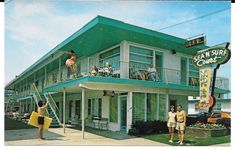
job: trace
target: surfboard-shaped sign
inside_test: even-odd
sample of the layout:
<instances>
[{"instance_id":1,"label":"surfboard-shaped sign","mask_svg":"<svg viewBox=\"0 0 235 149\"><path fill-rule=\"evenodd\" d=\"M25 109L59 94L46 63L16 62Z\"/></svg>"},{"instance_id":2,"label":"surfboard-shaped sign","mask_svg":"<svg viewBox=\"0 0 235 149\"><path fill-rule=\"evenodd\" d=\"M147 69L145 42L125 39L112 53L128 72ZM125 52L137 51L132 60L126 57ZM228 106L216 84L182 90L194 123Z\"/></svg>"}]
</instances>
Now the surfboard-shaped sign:
<instances>
[{"instance_id":1,"label":"surfboard-shaped sign","mask_svg":"<svg viewBox=\"0 0 235 149\"><path fill-rule=\"evenodd\" d=\"M216 72L219 67L221 64L225 64L230 59L231 55L231 53L229 49L228 50L229 43L226 43L226 46L222 45L214 46L200 51L194 56L192 61L193 65L199 68L199 84L200 84L199 88L200 100L198 104L199 109L204 110L210 112L215 104L214 89L215 88Z\"/></svg>"},{"instance_id":2,"label":"surfboard-shaped sign","mask_svg":"<svg viewBox=\"0 0 235 149\"><path fill-rule=\"evenodd\" d=\"M222 46L218 46L210 48L204 50L193 57L193 63L195 66L200 68L210 66L216 64L223 64L227 62L230 58L231 53L230 50Z\"/></svg>"}]
</instances>

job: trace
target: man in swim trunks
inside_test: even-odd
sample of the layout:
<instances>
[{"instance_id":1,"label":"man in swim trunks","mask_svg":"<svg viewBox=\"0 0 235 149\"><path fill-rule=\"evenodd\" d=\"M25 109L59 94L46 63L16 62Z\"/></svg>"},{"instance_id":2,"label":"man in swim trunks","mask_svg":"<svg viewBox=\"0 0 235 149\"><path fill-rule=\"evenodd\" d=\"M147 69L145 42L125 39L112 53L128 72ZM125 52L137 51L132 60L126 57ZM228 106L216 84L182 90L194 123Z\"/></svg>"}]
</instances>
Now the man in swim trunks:
<instances>
[{"instance_id":1,"label":"man in swim trunks","mask_svg":"<svg viewBox=\"0 0 235 149\"><path fill-rule=\"evenodd\" d=\"M39 101L38 102L38 129L39 127L38 132L38 138L39 140L43 140L44 139L43 136L43 132L44 118L45 109L47 108L48 104L48 99L45 105L43 105L43 101L41 100Z\"/></svg>"},{"instance_id":2,"label":"man in swim trunks","mask_svg":"<svg viewBox=\"0 0 235 149\"><path fill-rule=\"evenodd\" d=\"M74 79L78 78L77 77L77 58L76 53L72 50L68 51L65 51L65 54L67 54L71 57L67 59L66 62L68 61L68 60L72 62L72 65L68 66L70 69L71 74Z\"/></svg>"},{"instance_id":3,"label":"man in swim trunks","mask_svg":"<svg viewBox=\"0 0 235 149\"><path fill-rule=\"evenodd\" d=\"M178 131L179 141L176 143L180 143L178 144L183 145L184 137L184 133L186 125L186 114L184 110L183 110L181 105L178 105L177 107L176 118L177 116L177 121L176 128Z\"/></svg>"}]
</instances>

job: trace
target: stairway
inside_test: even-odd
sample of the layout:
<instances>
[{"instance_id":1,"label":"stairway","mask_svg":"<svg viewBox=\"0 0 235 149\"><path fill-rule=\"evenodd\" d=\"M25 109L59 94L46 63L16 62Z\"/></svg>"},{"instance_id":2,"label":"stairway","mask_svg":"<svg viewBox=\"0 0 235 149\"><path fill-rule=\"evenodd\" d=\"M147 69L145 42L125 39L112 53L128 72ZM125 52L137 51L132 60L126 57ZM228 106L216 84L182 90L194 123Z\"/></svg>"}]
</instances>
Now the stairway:
<instances>
[{"instance_id":1,"label":"stairway","mask_svg":"<svg viewBox=\"0 0 235 149\"><path fill-rule=\"evenodd\" d=\"M62 126L62 125L57 115L58 115L59 111L60 110L55 108L56 105L53 106L52 102L50 101L52 100L54 101L49 93L48 94L44 94L45 102L47 97L49 101L49 102L47 110L48 116L52 118L52 122L50 127L52 128L56 128Z\"/></svg>"},{"instance_id":2,"label":"stairway","mask_svg":"<svg viewBox=\"0 0 235 149\"><path fill-rule=\"evenodd\" d=\"M59 110L55 103L54 99L52 97L49 93L42 94L41 95L38 91L35 85L34 84L34 89L33 98L36 103L37 104L39 100L42 100L45 104L48 98L48 106L46 110L46 113L48 117L52 118L52 122L50 128L57 128L61 126L62 126L62 125L57 115L59 112Z\"/></svg>"}]
</instances>

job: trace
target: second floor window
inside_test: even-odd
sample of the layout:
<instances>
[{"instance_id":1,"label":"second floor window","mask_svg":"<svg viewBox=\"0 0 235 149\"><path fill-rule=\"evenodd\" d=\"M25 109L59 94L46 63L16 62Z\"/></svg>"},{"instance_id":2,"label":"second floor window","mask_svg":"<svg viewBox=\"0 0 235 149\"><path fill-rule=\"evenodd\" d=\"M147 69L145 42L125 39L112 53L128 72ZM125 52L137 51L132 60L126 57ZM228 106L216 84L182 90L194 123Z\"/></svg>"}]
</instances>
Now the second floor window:
<instances>
[{"instance_id":1,"label":"second floor window","mask_svg":"<svg viewBox=\"0 0 235 149\"><path fill-rule=\"evenodd\" d=\"M199 84L199 69L195 67L194 66L192 63L192 59L189 59L189 74L188 72L189 78L189 85L194 86L198 86Z\"/></svg>"},{"instance_id":2,"label":"second floor window","mask_svg":"<svg viewBox=\"0 0 235 149\"><path fill-rule=\"evenodd\" d=\"M114 71L116 70L120 70L120 47L116 47L118 48L115 48L111 50L106 52L99 55L99 67L104 67L106 63L109 63Z\"/></svg>"},{"instance_id":3,"label":"second floor window","mask_svg":"<svg viewBox=\"0 0 235 149\"><path fill-rule=\"evenodd\" d=\"M138 68L139 69L147 70L150 65L153 64L153 51L151 50L146 49L132 46L130 46L130 68L134 67L134 66Z\"/></svg>"}]
</instances>

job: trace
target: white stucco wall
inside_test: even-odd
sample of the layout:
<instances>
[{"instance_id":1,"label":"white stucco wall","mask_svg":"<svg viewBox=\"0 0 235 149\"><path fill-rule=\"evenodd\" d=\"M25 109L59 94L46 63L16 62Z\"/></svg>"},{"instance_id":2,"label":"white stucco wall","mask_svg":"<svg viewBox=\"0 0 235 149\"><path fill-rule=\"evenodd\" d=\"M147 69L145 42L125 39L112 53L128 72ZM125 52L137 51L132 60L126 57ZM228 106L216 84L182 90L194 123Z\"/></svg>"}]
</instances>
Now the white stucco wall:
<instances>
[{"instance_id":1,"label":"white stucco wall","mask_svg":"<svg viewBox=\"0 0 235 149\"><path fill-rule=\"evenodd\" d=\"M231 103L229 102L225 102L221 104L221 110L225 112L231 112Z\"/></svg>"},{"instance_id":2,"label":"white stucco wall","mask_svg":"<svg viewBox=\"0 0 235 149\"><path fill-rule=\"evenodd\" d=\"M88 72L88 57L84 57L78 60L81 65L80 64L81 68L80 69L82 74L87 74Z\"/></svg>"},{"instance_id":3,"label":"white stucco wall","mask_svg":"<svg viewBox=\"0 0 235 149\"><path fill-rule=\"evenodd\" d=\"M188 105L188 114L196 114L197 112L195 110L195 103L191 103L191 101Z\"/></svg>"},{"instance_id":4,"label":"white stucco wall","mask_svg":"<svg viewBox=\"0 0 235 149\"><path fill-rule=\"evenodd\" d=\"M222 102L218 101L215 103L217 104L221 104L221 111L227 112L231 112L231 102L230 101L226 102ZM195 111L195 103L199 102L197 101L193 101L195 102L190 102L188 105L188 111L189 113L187 114L195 114L199 112L197 111ZM215 104L215 109L216 107L216 106Z\"/></svg>"}]
</instances>

